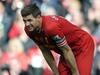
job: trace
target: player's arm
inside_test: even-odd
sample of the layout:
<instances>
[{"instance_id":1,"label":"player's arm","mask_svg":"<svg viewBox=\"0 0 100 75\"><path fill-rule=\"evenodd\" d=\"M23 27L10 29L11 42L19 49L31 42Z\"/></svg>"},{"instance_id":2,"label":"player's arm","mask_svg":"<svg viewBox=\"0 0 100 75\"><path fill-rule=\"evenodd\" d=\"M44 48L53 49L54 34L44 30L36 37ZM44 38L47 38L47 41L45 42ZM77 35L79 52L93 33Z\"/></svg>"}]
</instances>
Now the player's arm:
<instances>
[{"instance_id":1,"label":"player's arm","mask_svg":"<svg viewBox=\"0 0 100 75\"><path fill-rule=\"evenodd\" d=\"M72 75L79 75L78 68L77 67L75 58L73 53L71 49L67 43L65 36L61 33L61 34L58 33L57 35L53 36L52 35L52 40L53 38L54 42L56 42L56 44L62 53L61 55L63 56L66 62L70 65L71 69Z\"/></svg>"},{"instance_id":2,"label":"player's arm","mask_svg":"<svg viewBox=\"0 0 100 75\"><path fill-rule=\"evenodd\" d=\"M68 62L69 66L70 64L72 75L79 75L78 68L77 67L75 58L73 53L70 47L66 44L67 45L61 46L59 48L62 52L62 54L66 62Z\"/></svg>"},{"instance_id":3,"label":"player's arm","mask_svg":"<svg viewBox=\"0 0 100 75\"><path fill-rule=\"evenodd\" d=\"M48 48L42 45L40 46L39 46L44 57L50 67L54 74L55 75L59 75L59 72L57 68L56 63L52 54L50 50L48 50Z\"/></svg>"},{"instance_id":4,"label":"player's arm","mask_svg":"<svg viewBox=\"0 0 100 75\"><path fill-rule=\"evenodd\" d=\"M59 18L55 17L54 16L55 21L53 21L47 24L51 24L48 26L50 26L47 30L47 34L50 38L51 36L51 40L52 38L56 44L54 45L57 45L61 52L62 52L62 56L63 56L66 62L66 65L68 62L71 68L72 75L79 75L78 69L76 63L74 55L70 47L68 46L66 38L64 33L63 32L61 26L60 28ZM67 35L66 34L66 36L67 36Z\"/></svg>"},{"instance_id":5,"label":"player's arm","mask_svg":"<svg viewBox=\"0 0 100 75\"><path fill-rule=\"evenodd\" d=\"M34 41L39 47L45 59L50 67L54 74L55 75L59 75L58 68L57 70L56 62L55 62L52 54L50 50L44 45L40 45L37 43L36 42L33 38L31 34L31 32L30 34L26 28L25 30L26 34L30 37L30 39L34 40ZM33 33L32 32L32 34L33 34Z\"/></svg>"}]
</instances>

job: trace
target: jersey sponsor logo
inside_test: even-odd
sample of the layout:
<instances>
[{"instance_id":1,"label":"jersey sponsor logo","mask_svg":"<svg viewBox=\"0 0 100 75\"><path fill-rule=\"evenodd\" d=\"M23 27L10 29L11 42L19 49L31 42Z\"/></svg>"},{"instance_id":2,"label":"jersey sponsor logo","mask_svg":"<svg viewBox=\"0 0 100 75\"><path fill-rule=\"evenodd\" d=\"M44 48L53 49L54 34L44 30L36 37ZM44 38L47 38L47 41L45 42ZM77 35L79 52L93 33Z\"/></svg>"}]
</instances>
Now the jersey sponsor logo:
<instances>
[{"instance_id":1,"label":"jersey sponsor logo","mask_svg":"<svg viewBox=\"0 0 100 75\"><path fill-rule=\"evenodd\" d=\"M59 20L56 16L52 16L53 19L58 20Z\"/></svg>"}]
</instances>

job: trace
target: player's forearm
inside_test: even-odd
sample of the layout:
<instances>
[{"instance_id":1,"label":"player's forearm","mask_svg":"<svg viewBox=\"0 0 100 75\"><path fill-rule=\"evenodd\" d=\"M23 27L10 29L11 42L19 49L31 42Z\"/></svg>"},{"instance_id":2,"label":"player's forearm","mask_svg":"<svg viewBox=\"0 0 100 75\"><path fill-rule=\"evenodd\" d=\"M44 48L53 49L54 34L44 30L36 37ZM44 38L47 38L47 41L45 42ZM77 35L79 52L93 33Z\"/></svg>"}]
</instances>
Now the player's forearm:
<instances>
[{"instance_id":1,"label":"player's forearm","mask_svg":"<svg viewBox=\"0 0 100 75\"><path fill-rule=\"evenodd\" d=\"M73 53L72 53L70 49L67 53L67 51L64 51L64 57L67 62L68 60L68 64L69 63L71 67L72 75L79 75L78 69L76 63ZM67 55L67 56L66 57L66 55Z\"/></svg>"},{"instance_id":2,"label":"player's forearm","mask_svg":"<svg viewBox=\"0 0 100 75\"><path fill-rule=\"evenodd\" d=\"M56 64L54 60L54 58L51 53L48 49L42 46L40 46L40 48L45 59L50 67L54 74L55 75L59 75L59 74Z\"/></svg>"},{"instance_id":3,"label":"player's forearm","mask_svg":"<svg viewBox=\"0 0 100 75\"><path fill-rule=\"evenodd\" d=\"M72 75L79 75L78 68L77 67L75 58L70 48L70 47L65 48L67 47L65 46L61 48L63 53L63 55L65 59L66 62L68 62L71 68Z\"/></svg>"}]
</instances>

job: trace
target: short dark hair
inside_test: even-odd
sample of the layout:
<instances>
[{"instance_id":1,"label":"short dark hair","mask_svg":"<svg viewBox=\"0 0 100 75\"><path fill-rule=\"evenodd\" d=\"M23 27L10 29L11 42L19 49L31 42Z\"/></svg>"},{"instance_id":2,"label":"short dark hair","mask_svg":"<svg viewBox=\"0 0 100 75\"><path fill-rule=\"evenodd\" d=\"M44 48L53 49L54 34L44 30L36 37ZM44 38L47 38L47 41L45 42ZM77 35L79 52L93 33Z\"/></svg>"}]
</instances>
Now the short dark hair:
<instances>
[{"instance_id":1,"label":"short dark hair","mask_svg":"<svg viewBox=\"0 0 100 75\"><path fill-rule=\"evenodd\" d=\"M39 8L36 4L35 2L34 4L30 4L24 7L21 11L22 18L23 17L27 16L31 14L34 16L32 17L38 17L36 16L41 15L41 12Z\"/></svg>"}]
</instances>

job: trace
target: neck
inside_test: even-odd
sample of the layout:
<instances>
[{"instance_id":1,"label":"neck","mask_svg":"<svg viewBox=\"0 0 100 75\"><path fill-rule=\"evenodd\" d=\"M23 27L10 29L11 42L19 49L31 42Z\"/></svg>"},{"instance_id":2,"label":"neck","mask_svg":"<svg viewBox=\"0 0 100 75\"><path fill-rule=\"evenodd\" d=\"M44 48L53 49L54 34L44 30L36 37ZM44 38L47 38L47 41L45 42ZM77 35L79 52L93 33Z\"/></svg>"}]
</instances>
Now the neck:
<instances>
[{"instance_id":1,"label":"neck","mask_svg":"<svg viewBox=\"0 0 100 75\"><path fill-rule=\"evenodd\" d=\"M39 25L36 30L40 33L42 30L42 17L40 17L39 21Z\"/></svg>"},{"instance_id":2,"label":"neck","mask_svg":"<svg viewBox=\"0 0 100 75\"><path fill-rule=\"evenodd\" d=\"M42 17L40 17L39 25L40 23L39 27L41 30L42 26Z\"/></svg>"}]
</instances>

